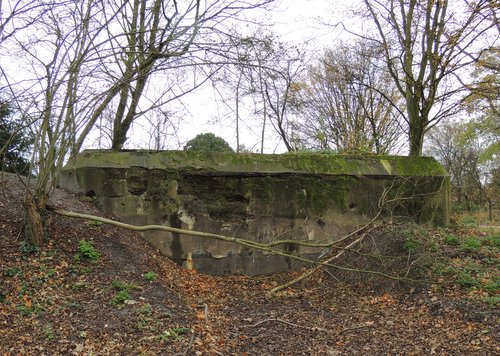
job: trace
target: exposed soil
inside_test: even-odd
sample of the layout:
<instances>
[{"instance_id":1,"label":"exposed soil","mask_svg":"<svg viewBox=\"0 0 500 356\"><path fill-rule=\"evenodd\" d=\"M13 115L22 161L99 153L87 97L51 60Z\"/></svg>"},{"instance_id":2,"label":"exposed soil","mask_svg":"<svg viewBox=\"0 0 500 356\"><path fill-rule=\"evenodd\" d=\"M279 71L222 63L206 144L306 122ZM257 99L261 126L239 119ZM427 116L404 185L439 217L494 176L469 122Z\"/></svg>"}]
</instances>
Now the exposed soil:
<instances>
[{"instance_id":1,"label":"exposed soil","mask_svg":"<svg viewBox=\"0 0 500 356\"><path fill-rule=\"evenodd\" d=\"M433 289L390 292L378 290L362 284L348 286L335 284L330 275L318 273L305 282L276 295L267 293L271 288L294 277L297 273L251 278L240 276L216 277L182 269L153 249L135 234L118 228L67 218L48 213L46 217L50 220L47 242L42 251L34 252L24 240L22 207L23 187L15 176L4 174L0 186L0 355L54 355L58 354L99 355L133 354L150 355L246 355L435 354L466 354L489 355L500 354L498 320L498 310L464 302L465 297L460 290L437 291ZM51 200L51 204L60 208L91 214L105 215L87 199L57 190ZM95 263L78 256L80 239L89 242L100 254ZM120 300L118 295L125 290L129 294Z\"/></svg>"}]
</instances>

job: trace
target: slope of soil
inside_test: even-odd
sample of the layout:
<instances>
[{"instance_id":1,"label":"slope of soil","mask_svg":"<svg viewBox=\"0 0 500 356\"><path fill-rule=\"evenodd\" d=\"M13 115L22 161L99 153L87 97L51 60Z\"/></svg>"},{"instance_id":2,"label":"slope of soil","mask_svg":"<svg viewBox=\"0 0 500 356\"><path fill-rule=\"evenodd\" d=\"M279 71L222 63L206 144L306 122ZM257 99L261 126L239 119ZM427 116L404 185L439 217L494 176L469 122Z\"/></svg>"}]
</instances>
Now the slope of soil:
<instances>
[{"instance_id":1,"label":"slope of soil","mask_svg":"<svg viewBox=\"0 0 500 356\"><path fill-rule=\"evenodd\" d=\"M0 182L0 354L11 355L51 354L102 355L129 354L154 355L245 355L431 354L499 354L498 310L459 303L464 298L456 291L437 292L432 290L403 293L375 293L364 285L346 286L334 285L329 274L317 274L302 284L275 295L267 293L272 288L298 274L287 274L257 278L248 278L243 276L213 277L182 269L160 255L133 233L116 228L62 217L49 213L45 216L50 220L47 242L42 251L36 251L24 241L22 207L23 187L14 176L5 174ZM62 191L56 191L50 204L64 209L99 215L104 214L92 204ZM93 264L89 251L89 244L99 255ZM82 251L82 239L88 243Z\"/></svg>"}]
</instances>

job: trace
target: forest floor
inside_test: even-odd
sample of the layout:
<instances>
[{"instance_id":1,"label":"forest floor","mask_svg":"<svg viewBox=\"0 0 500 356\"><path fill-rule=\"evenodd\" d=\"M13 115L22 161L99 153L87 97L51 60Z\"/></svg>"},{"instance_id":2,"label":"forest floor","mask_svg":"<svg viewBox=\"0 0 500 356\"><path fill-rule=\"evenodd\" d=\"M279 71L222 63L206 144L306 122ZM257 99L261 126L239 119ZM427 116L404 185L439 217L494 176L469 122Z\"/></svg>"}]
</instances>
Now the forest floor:
<instances>
[{"instance_id":1,"label":"forest floor","mask_svg":"<svg viewBox=\"0 0 500 356\"><path fill-rule=\"evenodd\" d=\"M269 294L270 289L297 276L299 272L251 278L243 276L214 277L183 269L158 253L134 233L110 226L49 214L49 238L40 252L24 240L22 207L23 187L13 175L3 174L0 183L0 355L55 355L60 354L91 355L281 355L402 354L499 355L499 236L471 229L441 230L434 232L446 245L443 251L451 256L439 270L437 283L421 288L378 289L361 282L351 285L336 283L327 272L318 273L303 282L276 294ZM95 205L58 189L51 199L51 204L59 208L103 216Z\"/></svg>"}]
</instances>

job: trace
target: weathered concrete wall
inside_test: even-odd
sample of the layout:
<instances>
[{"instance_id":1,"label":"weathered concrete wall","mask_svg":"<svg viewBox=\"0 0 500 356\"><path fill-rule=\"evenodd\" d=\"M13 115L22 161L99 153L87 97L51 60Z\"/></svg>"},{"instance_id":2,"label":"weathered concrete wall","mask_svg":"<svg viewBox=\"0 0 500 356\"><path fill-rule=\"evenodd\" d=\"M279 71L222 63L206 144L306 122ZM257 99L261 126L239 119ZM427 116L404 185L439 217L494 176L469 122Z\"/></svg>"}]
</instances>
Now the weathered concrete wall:
<instances>
[{"instance_id":1,"label":"weathered concrete wall","mask_svg":"<svg viewBox=\"0 0 500 356\"><path fill-rule=\"evenodd\" d=\"M450 210L449 179L441 166L431 158L341 156L329 154L296 154L268 155L171 151L156 152L146 151L85 151L69 161L61 175L61 187L96 197L104 209L126 222L139 225L156 224L240 237L260 242L268 242L284 239L324 242L333 241L361 226L377 214L379 200L385 190L387 199L394 201L386 205L385 213L410 217L418 221L444 225L448 223ZM157 231L143 233L144 238L166 255L182 263L186 260L188 253L192 253L194 268L209 273L242 273L251 274L276 272L299 267L293 260L249 250L231 243ZM319 253L318 249L287 245L286 251L309 256ZM398 199L409 196L413 199Z\"/></svg>"}]
</instances>

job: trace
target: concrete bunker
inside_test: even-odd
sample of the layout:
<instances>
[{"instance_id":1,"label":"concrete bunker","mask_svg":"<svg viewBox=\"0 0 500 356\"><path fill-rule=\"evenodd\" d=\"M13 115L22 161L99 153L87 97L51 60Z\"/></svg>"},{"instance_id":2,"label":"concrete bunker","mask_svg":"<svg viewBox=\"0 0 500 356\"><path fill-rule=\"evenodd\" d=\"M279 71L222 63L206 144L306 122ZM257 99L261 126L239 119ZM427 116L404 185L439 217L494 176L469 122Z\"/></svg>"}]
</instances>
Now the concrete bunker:
<instances>
[{"instance_id":1,"label":"concrete bunker","mask_svg":"<svg viewBox=\"0 0 500 356\"><path fill-rule=\"evenodd\" d=\"M87 150L70 159L62 172L60 186L74 192L94 196L104 209L125 222L138 225L155 224L240 237L263 243L279 240L299 240L317 243L332 242L370 221L379 212L381 196L386 200L382 212L424 223L447 225L450 212L449 179L445 170L432 158L418 157L333 155L324 153L300 153L273 155L177 151L123 151ZM182 264L191 256L194 269L207 273L216 274L241 273L252 275L296 269L301 266L295 260L246 248L232 243L159 231L149 231L142 234L145 239L167 256ZM321 253L320 249L290 244L283 245L286 252L312 257Z\"/></svg>"}]
</instances>

